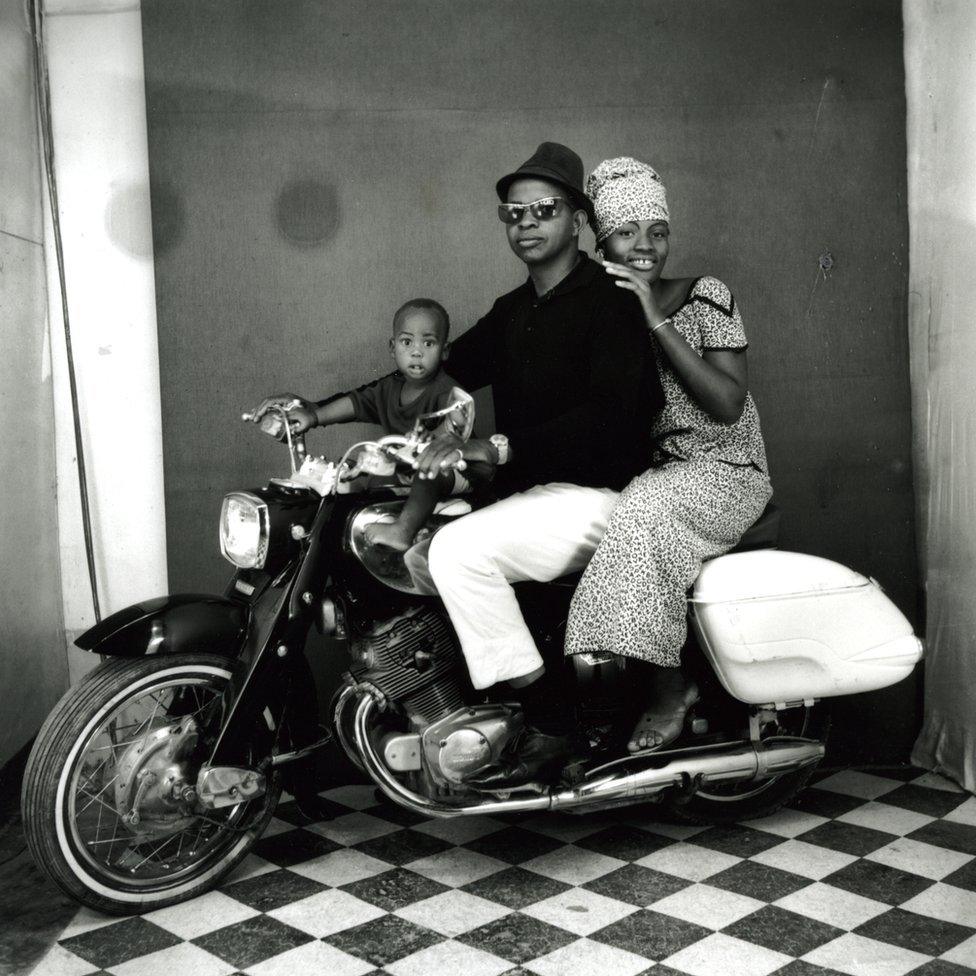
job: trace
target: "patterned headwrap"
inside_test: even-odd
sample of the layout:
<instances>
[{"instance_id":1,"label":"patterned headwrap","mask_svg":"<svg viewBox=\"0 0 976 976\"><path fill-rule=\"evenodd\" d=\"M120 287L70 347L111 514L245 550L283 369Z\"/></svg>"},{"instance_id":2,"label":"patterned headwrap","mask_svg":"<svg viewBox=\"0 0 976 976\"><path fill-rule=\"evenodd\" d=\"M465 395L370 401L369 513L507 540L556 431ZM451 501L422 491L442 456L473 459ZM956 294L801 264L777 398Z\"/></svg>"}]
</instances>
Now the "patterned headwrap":
<instances>
[{"instance_id":1,"label":"patterned headwrap","mask_svg":"<svg viewBox=\"0 0 976 976\"><path fill-rule=\"evenodd\" d=\"M586 180L586 193L594 203L596 236L599 243L624 223L638 220L669 221L669 214L663 182L657 172L650 166L630 157L619 157L601 162Z\"/></svg>"}]
</instances>

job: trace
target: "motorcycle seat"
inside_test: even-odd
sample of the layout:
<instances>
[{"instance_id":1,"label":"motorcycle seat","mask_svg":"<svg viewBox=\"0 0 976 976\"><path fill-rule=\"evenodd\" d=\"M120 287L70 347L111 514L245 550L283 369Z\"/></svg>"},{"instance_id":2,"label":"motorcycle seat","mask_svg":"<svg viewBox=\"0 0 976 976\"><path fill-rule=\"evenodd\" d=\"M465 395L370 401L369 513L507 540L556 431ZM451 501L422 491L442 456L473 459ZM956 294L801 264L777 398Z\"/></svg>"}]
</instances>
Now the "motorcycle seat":
<instances>
[{"instance_id":1,"label":"motorcycle seat","mask_svg":"<svg viewBox=\"0 0 976 976\"><path fill-rule=\"evenodd\" d=\"M735 553L776 547L778 540L781 511L774 503L769 502L757 520L748 528L739 541L728 553ZM552 581L552 585L576 587L582 575L582 571L564 576Z\"/></svg>"}]
</instances>

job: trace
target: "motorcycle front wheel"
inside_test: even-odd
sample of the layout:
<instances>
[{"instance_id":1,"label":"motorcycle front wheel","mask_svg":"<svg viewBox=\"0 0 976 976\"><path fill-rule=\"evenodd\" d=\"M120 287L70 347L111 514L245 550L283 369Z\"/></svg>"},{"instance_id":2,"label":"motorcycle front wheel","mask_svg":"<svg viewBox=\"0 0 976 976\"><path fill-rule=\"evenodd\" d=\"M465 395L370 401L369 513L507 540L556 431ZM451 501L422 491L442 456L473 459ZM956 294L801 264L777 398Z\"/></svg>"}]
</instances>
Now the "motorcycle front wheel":
<instances>
[{"instance_id":1,"label":"motorcycle front wheel","mask_svg":"<svg viewBox=\"0 0 976 976\"><path fill-rule=\"evenodd\" d=\"M817 767L815 764L798 770L773 777L742 782L703 784L689 795L671 795L664 799L665 806L676 819L698 824L729 824L768 816L786 804L806 786ZM783 710L775 722L764 728L761 738L794 737L818 740L826 745L830 727L830 712L828 703L821 701L812 705Z\"/></svg>"},{"instance_id":2,"label":"motorcycle front wheel","mask_svg":"<svg viewBox=\"0 0 976 976\"><path fill-rule=\"evenodd\" d=\"M221 696L232 675L233 662L210 654L190 654L120 660L115 658L99 666L65 694L42 726L29 758L23 784L22 805L25 834L34 859L61 889L82 903L105 913L126 914L148 911L181 902L212 888L246 856L272 815L281 790L278 775L269 775L265 795L221 809L204 810L197 804L194 786L221 711ZM255 733L255 742L270 743L267 713Z\"/></svg>"}]
</instances>

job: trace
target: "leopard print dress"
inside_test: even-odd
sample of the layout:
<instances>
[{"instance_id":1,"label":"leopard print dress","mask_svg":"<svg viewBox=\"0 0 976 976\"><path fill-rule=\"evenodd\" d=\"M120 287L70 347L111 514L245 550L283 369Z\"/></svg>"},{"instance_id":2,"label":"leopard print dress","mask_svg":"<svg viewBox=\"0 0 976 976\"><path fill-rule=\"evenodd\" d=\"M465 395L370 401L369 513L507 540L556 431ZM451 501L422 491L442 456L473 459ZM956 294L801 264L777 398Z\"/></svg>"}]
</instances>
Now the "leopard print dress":
<instances>
[{"instance_id":1,"label":"leopard print dress","mask_svg":"<svg viewBox=\"0 0 976 976\"><path fill-rule=\"evenodd\" d=\"M572 601L566 635L566 654L611 652L669 667L678 667L686 633L686 593L700 571L702 562L730 550L763 510L771 495L764 447L755 403L748 393L741 418L729 426L713 419L691 398L663 355L657 366L667 401L652 428L662 462L628 484L614 509L604 537L583 576ZM683 305L668 319L700 356L707 350L746 349L747 343L738 308L728 288L718 279L706 277L695 280Z\"/></svg>"}]
</instances>

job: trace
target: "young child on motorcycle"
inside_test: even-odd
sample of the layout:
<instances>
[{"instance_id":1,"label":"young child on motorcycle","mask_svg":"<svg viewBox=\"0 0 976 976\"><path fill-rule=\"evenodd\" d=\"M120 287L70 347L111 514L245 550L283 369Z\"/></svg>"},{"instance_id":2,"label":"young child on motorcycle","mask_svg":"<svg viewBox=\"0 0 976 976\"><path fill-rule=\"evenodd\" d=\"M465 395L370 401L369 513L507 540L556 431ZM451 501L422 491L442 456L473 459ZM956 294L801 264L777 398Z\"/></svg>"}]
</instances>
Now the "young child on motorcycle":
<instances>
[{"instance_id":1,"label":"young child on motorcycle","mask_svg":"<svg viewBox=\"0 0 976 976\"><path fill-rule=\"evenodd\" d=\"M408 434L419 417L446 408L455 398L452 392L461 388L443 369L443 363L448 358L450 321L447 312L440 303L428 298L413 298L402 304L393 316L393 333L389 340L389 349L396 366L396 372L349 392L337 394L316 404L304 404L289 413L293 433L301 433L313 427L356 421L379 424L387 434ZM393 523L377 522L367 528L369 542L403 552L410 547L417 532L431 513L437 501L446 495L460 493L470 487L467 480L458 470L449 469L434 479L413 478L406 503Z\"/></svg>"}]
</instances>

